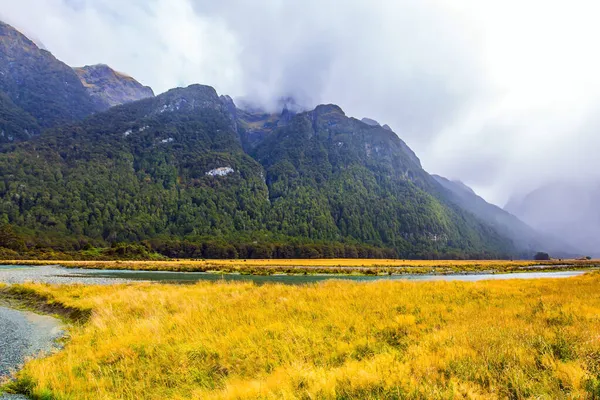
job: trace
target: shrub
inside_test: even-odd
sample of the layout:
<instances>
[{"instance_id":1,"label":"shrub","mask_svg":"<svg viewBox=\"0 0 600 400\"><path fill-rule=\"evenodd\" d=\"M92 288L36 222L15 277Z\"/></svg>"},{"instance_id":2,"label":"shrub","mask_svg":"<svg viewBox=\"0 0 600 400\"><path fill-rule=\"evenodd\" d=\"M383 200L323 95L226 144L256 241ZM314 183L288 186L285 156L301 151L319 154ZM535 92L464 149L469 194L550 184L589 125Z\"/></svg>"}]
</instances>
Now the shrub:
<instances>
[{"instance_id":1,"label":"shrub","mask_svg":"<svg viewBox=\"0 0 600 400\"><path fill-rule=\"evenodd\" d=\"M546 260L550 260L550 257L548 253L542 252L537 252L534 257L534 260L539 260L537 261Z\"/></svg>"}]
</instances>

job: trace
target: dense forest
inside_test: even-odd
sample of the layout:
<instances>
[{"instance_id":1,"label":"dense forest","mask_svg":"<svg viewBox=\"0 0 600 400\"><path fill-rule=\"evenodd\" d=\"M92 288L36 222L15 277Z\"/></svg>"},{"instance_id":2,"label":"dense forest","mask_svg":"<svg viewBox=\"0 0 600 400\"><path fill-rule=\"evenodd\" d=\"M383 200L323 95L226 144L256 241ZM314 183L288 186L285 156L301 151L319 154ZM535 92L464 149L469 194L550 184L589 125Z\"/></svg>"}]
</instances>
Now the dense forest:
<instances>
[{"instance_id":1,"label":"dense forest","mask_svg":"<svg viewBox=\"0 0 600 400\"><path fill-rule=\"evenodd\" d=\"M157 97L118 106L78 122L47 129L41 135L21 143L4 144L0 151L0 221L25 247L0 243L16 251L44 249L69 253L103 247L142 257L155 252L171 257L201 257L205 258L336 257L474 258L507 257L516 251L511 241L447 199L445 190L421 168L418 158L393 132L345 116L339 107L331 105L296 114L271 115L264 124L258 114L250 122L248 113L232 109L230 98L220 98L211 87L196 85L175 89ZM258 140L247 141L256 128L262 132Z\"/></svg>"}]
</instances>

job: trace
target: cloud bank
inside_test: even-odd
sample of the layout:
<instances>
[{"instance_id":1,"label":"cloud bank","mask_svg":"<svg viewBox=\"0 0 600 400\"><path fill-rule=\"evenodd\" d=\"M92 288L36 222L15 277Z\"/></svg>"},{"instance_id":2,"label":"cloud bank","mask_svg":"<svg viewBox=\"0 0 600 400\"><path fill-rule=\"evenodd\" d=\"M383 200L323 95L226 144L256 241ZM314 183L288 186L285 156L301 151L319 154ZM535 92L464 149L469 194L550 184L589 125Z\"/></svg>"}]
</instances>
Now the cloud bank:
<instances>
[{"instance_id":1,"label":"cloud bank","mask_svg":"<svg viewBox=\"0 0 600 400\"><path fill-rule=\"evenodd\" d=\"M600 54L595 49L600 27L594 19L600 10L598 2L576 0L569 2L530 0L497 2L490 0L412 0L408 1L310 0L299 1L187 0L0 0L0 17L52 51L55 56L73 66L104 62L152 87L158 94L172 87L198 83L213 85L219 92L252 99L268 107L282 96L293 96L300 104L337 103L352 117L370 117L387 124L416 151L428 171L464 181L489 200L502 205L511 194L530 190L553 179L600 179L600 162L594 154L600 143L600 123L596 111L600 94Z\"/></svg>"}]
</instances>

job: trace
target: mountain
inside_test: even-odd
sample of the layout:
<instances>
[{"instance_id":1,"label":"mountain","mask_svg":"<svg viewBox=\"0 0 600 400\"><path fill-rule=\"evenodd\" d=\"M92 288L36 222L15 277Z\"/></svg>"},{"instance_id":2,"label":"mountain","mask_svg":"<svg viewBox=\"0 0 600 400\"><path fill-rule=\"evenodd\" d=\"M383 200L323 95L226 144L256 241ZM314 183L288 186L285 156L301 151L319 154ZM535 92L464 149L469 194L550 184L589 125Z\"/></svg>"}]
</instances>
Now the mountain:
<instances>
[{"instance_id":1,"label":"mountain","mask_svg":"<svg viewBox=\"0 0 600 400\"><path fill-rule=\"evenodd\" d=\"M312 235L312 228L329 238L351 237L372 244L391 246L404 255L434 256L438 253L492 251L509 248L503 238L471 215L456 207L444 197L443 190L432 177L423 170L417 156L396 134L379 126L373 126L348 116L336 105L321 105L314 110L295 115L288 123L277 127L250 153L265 169L271 204L276 215L276 228L289 230L298 235ZM301 221L293 220L297 215L302 215Z\"/></svg>"},{"instance_id":2,"label":"mountain","mask_svg":"<svg viewBox=\"0 0 600 400\"><path fill-rule=\"evenodd\" d=\"M106 66L96 66L79 68L75 70L57 59L48 51L40 48L32 41L11 26L0 21L0 144L25 140L37 135L44 129L81 120L95 112L102 111L114 105L154 95L150 89L141 85L132 78L116 72Z\"/></svg>"},{"instance_id":3,"label":"mountain","mask_svg":"<svg viewBox=\"0 0 600 400\"><path fill-rule=\"evenodd\" d=\"M440 184L451 192L452 198L460 207L471 212L483 221L491 226L504 236L511 238L515 247L521 250L523 256L529 257L538 251L543 251L548 252L556 257L564 257L573 256L579 254L577 248L572 246L550 234L545 234L532 228L515 216L499 207L489 203L475 193L470 187L459 181L453 181L437 175L432 175L436 180Z\"/></svg>"},{"instance_id":4,"label":"mountain","mask_svg":"<svg viewBox=\"0 0 600 400\"><path fill-rule=\"evenodd\" d=\"M0 215L32 243L62 248L79 248L86 243L137 242L145 240L168 255L269 257L316 256L487 257L506 256L516 250L509 240L448 199L444 188L423 170L414 152L391 131L350 118L336 105L322 105L313 110L295 114L286 110L270 117L237 109L228 96L219 97L211 86L191 85L150 98L114 107L77 123L51 128L33 139L0 148ZM264 134L247 147L249 126Z\"/></svg>"},{"instance_id":5,"label":"mountain","mask_svg":"<svg viewBox=\"0 0 600 400\"><path fill-rule=\"evenodd\" d=\"M113 106L147 98L154 97L154 93L150 87L141 85L138 81L129 76L116 71L104 64L97 64L73 69L90 95L100 103L103 108L109 108Z\"/></svg>"},{"instance_id":6,"label":"mountain","mask_svg":"<svg viewBox=\"0 0 600 400\"><path fill-rule=\"evenodd\" d=\"M598 206L600 202L600 184L585 184L574 182L555 182L541 187L521 197L514 197L505 205L505 209L515 215L540 232L562 238L573 247L589 255L600 256L600 210Z\"/></svg>"},{"instance_id":7,"label":"mountain","mask_svg":"<svg viewBox=\"0 0 600 400\"><path fill-rule=\"evenodd\" d=\"M99 109L81 83L78 77L69 66L58 60L49 52L39 48L31 41L12 27L0 21L0 90L8 96L14 104L35 118L38 124L43 128L81 119Z\"/></svg>"}]
</instances>

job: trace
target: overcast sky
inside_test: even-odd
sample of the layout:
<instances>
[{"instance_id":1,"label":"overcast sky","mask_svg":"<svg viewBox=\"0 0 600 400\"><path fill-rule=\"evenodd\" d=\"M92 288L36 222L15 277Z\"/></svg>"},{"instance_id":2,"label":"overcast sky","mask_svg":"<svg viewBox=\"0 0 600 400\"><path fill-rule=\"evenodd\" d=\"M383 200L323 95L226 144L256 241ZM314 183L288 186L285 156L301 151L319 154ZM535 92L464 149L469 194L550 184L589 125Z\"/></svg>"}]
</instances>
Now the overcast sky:
<instances>
[{"instance_id":1,"label":"overcast sky","mask_svg":"<svg viewBox=\"0 0 600 400\"><path fill-rule=\"evenodd\" d=\"M550 180L600 178L599 144L600 56L597 42L600 37L600 1L507 0L417 0L411 1L339 0L0 0L0 17L52 51L56 57L73 66L102 63L129 74L159 93L172 87L198 83L214 86L219 93L248 97L269 105L278 97L291 95L310 107L320 103L337 103L351 116L372 118L387 124L416 151L427 171L464 181L489 200L502 206L511 194L526 191Z\"/></svg>"}]
</instances>

